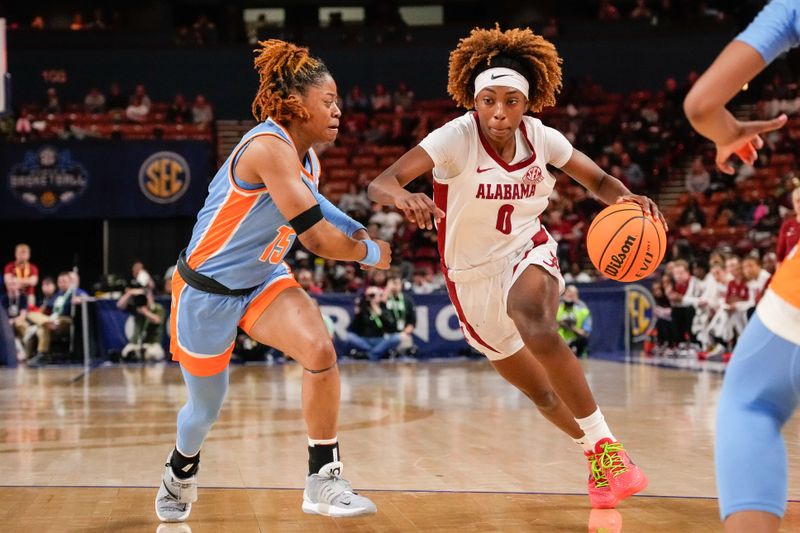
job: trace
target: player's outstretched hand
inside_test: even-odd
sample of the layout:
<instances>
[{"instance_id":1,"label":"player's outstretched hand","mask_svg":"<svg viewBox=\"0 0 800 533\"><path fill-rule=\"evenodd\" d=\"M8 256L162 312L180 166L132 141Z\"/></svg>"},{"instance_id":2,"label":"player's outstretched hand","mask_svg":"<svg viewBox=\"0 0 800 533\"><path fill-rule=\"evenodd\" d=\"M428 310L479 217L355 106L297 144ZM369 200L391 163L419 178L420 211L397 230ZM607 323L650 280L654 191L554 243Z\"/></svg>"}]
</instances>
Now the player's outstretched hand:
<instances>
[{"instance_id":1,"label":"player's outstretched hand","mask_svg":"<svg viewBox=\"0 0 800 533\"><path fill-rule=\"evenodd\" d=\"M434 221L438 221L445 216L444 212L436 206L432 199L423 193L410 193L399 198L395 202L395 206L403 212L408 220L416 224L419 228L432 229Z\"/></svg>"},{"instance_id":2,"label":"player's outstretched hand","mask_svg":"<svg viewBox=\"0 0 800 533\"><path fill-rule=\"evenodd\" d=\"M737 121L737 127L738 133L733 140L725 144L716 143L716 164L719 170L727 174L734 175L734 169L730 162L731 156L735 154L746 164L753 165L757 158L757 151L763 147L764 143L760 134L776 130L784 126L787 121L787 114L782 114L773 119L761 121Z\"/></svg>"},{"instance_id":3,"label":"player's outstretched hand","mask_svg":"<svg viewBox=\"0 0 800 533\"><path fill-rule=\"evenodd\" d=\"M380 259L377 264L374 265L374 268L384 270L389 269L391 264L392 257L392 253L390 245L388 242L381 240L374 240L378 245L380 249Z\"/></svg>"},{"instance_id":4,"label":"player's outstretched hand","mask_svg":"<svg viewBox=\"0 0 800 533\"><path fill-rule=\"evenodd\" d=\"M665 218L654 201L645 196L633 194L625 195L618 198L617 203L628 202L637 204L642 208L644 215L660 221L667 232L668 230L668 225Z\"/></svg>"}]
</instances>

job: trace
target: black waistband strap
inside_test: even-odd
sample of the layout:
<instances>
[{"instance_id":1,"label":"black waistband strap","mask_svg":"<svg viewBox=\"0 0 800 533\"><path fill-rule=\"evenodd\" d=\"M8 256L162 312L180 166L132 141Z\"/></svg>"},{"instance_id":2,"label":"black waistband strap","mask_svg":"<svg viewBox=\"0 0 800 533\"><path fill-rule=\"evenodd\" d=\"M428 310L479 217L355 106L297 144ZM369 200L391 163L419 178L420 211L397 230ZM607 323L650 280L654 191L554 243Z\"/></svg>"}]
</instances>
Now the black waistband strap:
<instances>
[{"instance_id":1,"label":"black waistband strap","mask_svg":"<svg viewBox=\"0 0 800 533\"><path fill-rule=\"evenodd\" d=\"M201 274L191 269L186 261L186 250L184 249L179 256L177 264L177 270L187 285L198 290L209 293L227 296L245 296L251 294L258 286L241 289L230 289L216 280Z\"/></svg>"}]
</instances>

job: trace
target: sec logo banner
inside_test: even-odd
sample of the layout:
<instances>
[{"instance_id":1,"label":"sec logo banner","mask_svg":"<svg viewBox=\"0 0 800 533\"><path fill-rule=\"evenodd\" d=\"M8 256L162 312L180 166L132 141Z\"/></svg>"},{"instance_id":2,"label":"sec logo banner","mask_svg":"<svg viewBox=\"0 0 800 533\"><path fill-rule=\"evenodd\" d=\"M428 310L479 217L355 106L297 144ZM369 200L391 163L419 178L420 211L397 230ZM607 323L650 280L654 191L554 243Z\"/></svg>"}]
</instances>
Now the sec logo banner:
<instances>
[{"instance_id":1,"label":"sec logo banner","mask_svg":"<svg viewBox=\"0 0 800 533\"><path fill-rule=\"evenodd\" d=\"M655 305L654 299L650 291L641 285L630 285L626 287L627 297L627 304L630 328L629 334L633 342L638 342L645 339L648 332L654 324L654 317L653 313Z\"/></svg>"},{"instance_id":2,"label":"sec logo banner","mask_svg":"<svg viewBox=\"0 0 800 533\"><path fill-rule=\"evenodd\" d=\"M149 200L161 204L169 204L178 201L187 191L191 177L188 163L181 155L170 151L160 151L148 157L142 165L139 172L139 185L142 192Z\"/></svg>"}]
</instances>

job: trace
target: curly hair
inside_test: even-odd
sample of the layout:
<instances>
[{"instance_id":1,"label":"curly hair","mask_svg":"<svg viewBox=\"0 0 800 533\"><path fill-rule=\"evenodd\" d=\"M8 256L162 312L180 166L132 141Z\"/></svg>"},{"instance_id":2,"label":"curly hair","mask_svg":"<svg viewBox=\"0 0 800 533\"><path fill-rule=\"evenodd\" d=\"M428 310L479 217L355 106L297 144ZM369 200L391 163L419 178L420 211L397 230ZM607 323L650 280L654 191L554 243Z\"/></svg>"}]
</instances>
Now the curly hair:
<instances>
[{"instance_id":1,"label":"curly hair","mask_svg":"<svg viewBox=\"0 0 800 533\"><path fill-rule=\"evenodd\" d=\"M330 74L324 63L318 58L311 56L308 49L277 39L271 39L266 41L258 41L261 48L254 50L257 55L254 61L254 66L260 77L259 87L252 104L252 114L258 121L265 121L268 117L283 123L296 119L306 120L310 115L300 99L293 91L305 94L307 87L319 84L325 76Z\"/></svg>"},{"instance_id":2,"label":"curly hair","mask_svg":"<svg viewBox=\"0 0 800 533\"><path fill-rule=\"evenodd\" d=\"M474 85L476 77L483 71L493 67L506 67L520 72L530 83L528 110L537 112L545 107L555 105L555 96L562 87L561 59L552 43L540 36L535 34L528 28L523 29L515 28L502 31L497 23L493 29L474 28L468 37L460 39L456 49L451 52L449 60L448 91L458 105L471 109L474 105Z\"/></svg>"}]
</instances>

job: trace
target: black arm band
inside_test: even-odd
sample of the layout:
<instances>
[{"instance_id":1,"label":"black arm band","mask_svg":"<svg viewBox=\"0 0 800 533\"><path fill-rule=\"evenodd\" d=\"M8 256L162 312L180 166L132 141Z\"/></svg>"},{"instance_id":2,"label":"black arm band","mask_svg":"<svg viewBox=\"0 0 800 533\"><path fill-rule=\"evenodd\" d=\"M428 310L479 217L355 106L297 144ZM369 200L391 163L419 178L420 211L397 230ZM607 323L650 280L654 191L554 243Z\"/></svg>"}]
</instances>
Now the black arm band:
<instances>
[{"instance_id":1,"label":"black arm band","mask_svg":"<svg viewBox=\"0 0 800 533\"><path fill-rule=\"evenodd\" d=\"M297 235L302 234L324 218L319 204L316 204L300 214L299 214L289 221L289 223Z\"/></svg>"}]
</instances>

